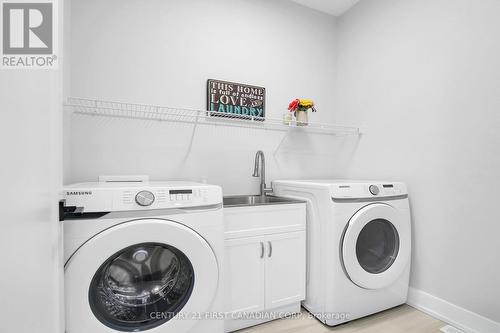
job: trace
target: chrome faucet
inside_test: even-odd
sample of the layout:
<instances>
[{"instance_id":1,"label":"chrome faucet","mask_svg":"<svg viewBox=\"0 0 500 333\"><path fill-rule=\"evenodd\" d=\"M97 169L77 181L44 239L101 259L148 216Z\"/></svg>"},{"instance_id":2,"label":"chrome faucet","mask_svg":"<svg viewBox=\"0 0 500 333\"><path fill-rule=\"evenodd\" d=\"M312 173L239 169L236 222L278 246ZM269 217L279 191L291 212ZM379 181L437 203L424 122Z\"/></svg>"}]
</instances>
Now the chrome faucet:
<instances>
[{"instance_id":1,"label":"chrome faucet","mask_svg":"<svg viewBox=\"0 0 500 333\"><path fill-rule=\"evenodd\" d=\"M272 188L268 188L266 185L265 180L265 159L263 151L260 150L256 152L254 170L252 177L261 177L260 190L260 195L263 196L267 194L265 193L270 193L273 191ZM260 162L261 165L259 169L259 160L261 163Z\"/></svg>"}]
</instances>

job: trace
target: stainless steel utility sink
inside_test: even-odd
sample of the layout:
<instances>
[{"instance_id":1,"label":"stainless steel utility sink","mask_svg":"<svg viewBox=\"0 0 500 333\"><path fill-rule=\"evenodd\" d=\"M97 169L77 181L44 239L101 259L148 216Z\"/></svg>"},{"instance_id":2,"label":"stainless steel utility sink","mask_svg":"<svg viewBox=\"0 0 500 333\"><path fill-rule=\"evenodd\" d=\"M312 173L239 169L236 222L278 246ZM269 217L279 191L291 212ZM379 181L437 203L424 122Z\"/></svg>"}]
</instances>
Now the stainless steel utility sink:
<instances>
[{"instance_id":1,"label":"stainless steel utility sink","mask_svg":"<svg viewBox=\"0 0 500 333\"><path fill-rule=\"evenodd\" d=\"M292 199L275 196L265 195L266 196L254 195L244 195L240 196L228 196L223 198L223 206L226 207L254 206L267 205L292 204L295 203L303 203L303 201Z\"/></svg>"}]
</instances>

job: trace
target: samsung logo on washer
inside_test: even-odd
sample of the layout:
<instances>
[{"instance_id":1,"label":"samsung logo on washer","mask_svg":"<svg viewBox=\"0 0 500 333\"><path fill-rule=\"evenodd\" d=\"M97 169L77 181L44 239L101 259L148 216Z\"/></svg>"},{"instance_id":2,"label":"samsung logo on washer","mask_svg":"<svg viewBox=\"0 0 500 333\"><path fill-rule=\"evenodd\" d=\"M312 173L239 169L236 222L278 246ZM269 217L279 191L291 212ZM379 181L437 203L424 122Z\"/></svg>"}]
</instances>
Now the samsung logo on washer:
<instances>
[{"instance_id":1,"label":"samsung logo on washer","mask_svg":"<svg viewBox=\"0 0 500 333\"><path fill-rule=\"evenodd\" d=\"M67 193L66 191L66 195L70 196L79 195L92 195L92 191L71 191L73 192L68 191Z\"/></svg>"}]
</instances>

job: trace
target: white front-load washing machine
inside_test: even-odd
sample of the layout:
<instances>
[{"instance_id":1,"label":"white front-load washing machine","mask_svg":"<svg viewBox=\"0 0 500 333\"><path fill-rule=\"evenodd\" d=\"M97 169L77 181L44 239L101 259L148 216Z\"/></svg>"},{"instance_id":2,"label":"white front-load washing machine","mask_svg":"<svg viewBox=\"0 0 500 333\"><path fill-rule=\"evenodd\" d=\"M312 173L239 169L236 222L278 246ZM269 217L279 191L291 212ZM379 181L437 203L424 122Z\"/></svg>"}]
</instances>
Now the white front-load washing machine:
<instances>
[{"instance_id":1,"label":"white front-load washing machine","mask_svg":"<svg viewBox=\"0 0 500 333\"><path fill-rule=\"evenodd\" d=\"M303 306L325 324L334 326L406 303L409 283L411 244L411 222L407 190L404 183L368 181L312 180L310 181L274 181L273 186L276 195L297 198L308 201L307 218L307 274L306 297Z\"/></svg>"},{"instance_id":2,"label":"white front-load washing machine","mask_svg":"<svg viewBox=\"0 0 500 333\"><path fill-rule=\"evenodd\" d=\"M218 186L185 182L104 182L68 185L64 190L65 203L62 209L64 236L66 333L106 333L129 332L174 333L222 333L224 320L218 316L223 313L223 290L221 278L224 248L223 239L222 192Z\"/></svg>"}]
</instances>

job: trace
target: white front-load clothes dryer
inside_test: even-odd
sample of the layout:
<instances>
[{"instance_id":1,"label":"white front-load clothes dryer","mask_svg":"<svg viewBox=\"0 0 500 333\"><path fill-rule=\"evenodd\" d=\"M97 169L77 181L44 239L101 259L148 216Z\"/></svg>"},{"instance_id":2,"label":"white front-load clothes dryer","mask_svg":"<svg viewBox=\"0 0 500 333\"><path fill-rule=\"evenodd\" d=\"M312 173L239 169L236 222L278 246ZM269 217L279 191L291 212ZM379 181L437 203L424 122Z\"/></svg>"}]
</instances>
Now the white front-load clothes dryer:
<instances>
[{"instance_id":1,"label":"white front-load clothes dryer","mask_svg":"<svg viewBox=\"0 0 500 333\"><path fill-rule=\"evenodd\" d=\"M65 264L66 333L108 333L131 332L172 333L222 333L224 320L218 316L223 313L222 283L221 278L224 248L223 241L222 190L217 186L185 182L142 182L134 183L110 182L72 184L64 189L65 205L63 216Z\"/></svg>"},{"instance_id":2,"label":"white front-load clothes dryer","mask_svg":"<svg viewBox=\"0 0 500 333\"><path fill-rule=\"evenodd\" d=\"M405 184L401 183L373 181L311 180L309 181L274 181L273 185L276 195L302 199L307 201L307 274L306 297L303 306L325 324L334 326L406 303L409 283L411 244L411 223L408 196Z\"/></svg>"}]
</instances>

